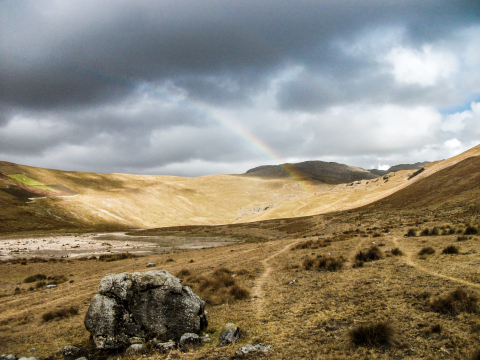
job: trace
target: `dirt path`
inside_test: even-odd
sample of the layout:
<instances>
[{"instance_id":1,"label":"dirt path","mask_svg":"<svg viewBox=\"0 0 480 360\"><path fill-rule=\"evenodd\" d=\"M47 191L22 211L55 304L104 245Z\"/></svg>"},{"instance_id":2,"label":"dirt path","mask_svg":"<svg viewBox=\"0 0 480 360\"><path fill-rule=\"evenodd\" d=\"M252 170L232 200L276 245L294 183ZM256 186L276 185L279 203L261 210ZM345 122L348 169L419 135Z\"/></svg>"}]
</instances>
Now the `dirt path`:
<instances>
[{"instance_id":1,"label":"dirt path","mask_svg":"<svg viewBox=\"0 0 480 360\"><path fill-rule=\"evenodd\" d=\"M252 292L253 296L256 300L255 299L256 312L259 317L263 312L264 307L265 303L265 293L264 286L267 281L270 277L272 267L269 263L272 259L287 251L293 246L303 240L297 240L296 242L290 243L286 245L280 250L274 253L268 257L262 260L261 262L265 269L261 276L257 279Z\"/></svg>"},{"instance_id":2,"label":"dirt path","mask_svg":"<svg viewBox=\"0 0 480 360\"><path fill-rule=\"evenodd\" d=\"M405 255L403 258L406 264L415 268L430 275L448 280L459 283L465 285L477 288L480 288L480 284L473 283L465 280L452 277L435 272L427 269L418 264L413 261L411 252L404 250ZM394 237L392 239L396 247L400 247L398 243L398 238Z\"/></svg>"}]
</instances>

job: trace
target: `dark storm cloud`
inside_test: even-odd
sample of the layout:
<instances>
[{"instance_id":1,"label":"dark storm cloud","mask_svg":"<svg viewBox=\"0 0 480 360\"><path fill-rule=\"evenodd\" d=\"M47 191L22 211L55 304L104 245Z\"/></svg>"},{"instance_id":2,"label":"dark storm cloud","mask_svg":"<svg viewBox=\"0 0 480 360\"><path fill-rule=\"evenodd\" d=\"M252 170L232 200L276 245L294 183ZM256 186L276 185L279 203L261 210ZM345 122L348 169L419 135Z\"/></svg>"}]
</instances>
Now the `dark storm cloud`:
<instances>
[{"instance_id":1,"label":"dark storm cloud","mask_svg":"<svg viewBox=\"0 0 480 360\"><path fill-rule=\"evenodd\" d=\"M336 154L352 160L395 152L403 156L414 147L449 140L449 135L475 142L478 128L474 119L468 122L469 136L461 132L440 133L442 121L434 109L465 104L480 92L480 79L475 73L480 61L476 56L480 7L477 1L436 0L372 1L341 0L284 2L260 0L136 1L116 0L26 1L0 1L0 157L34 165L107 172L122 171L145 172L149 169L187 174L182 165L195 167L191 174L209 173L218 169L236 169L235 164L258 165L270 161L250 143L255 136L282 156L313 159ZM397 139L396 134L408 131L419 122L426 124L409 139ZM409 71L417 62L434 72ZM459 60L450 54L462 52ZM472 28L470 36L460 32Z\"/></svg>"},{"instance_id":2,"label":"dark storm cloud","mask_svg":"<svg viewBox=\"0 0 480 360\"><path fill-rule=\"evenodd\" d=\"M475 2L441 1L408 1L396 2L374 1L307 1L280 3L271 1L194 1L157 2L145 1L71 1L66 3L43 1L1 2L1 21L0 30L2 59L0 65L0 97L7 103L31 107L53 107L94 102L124 96L129 93L136 82L175 77L180 73L204 75L223 72L261 71L256 78L287 61L306 63L329 63L333 70L340 61L332 57L326 44L333 38L352 36L361 29L394 22L406 27L412 39L436 38L460 23L464 25L475 20ZM342 72L352 67L337 66L337 71Z\"/></svg>"}]
</instances>

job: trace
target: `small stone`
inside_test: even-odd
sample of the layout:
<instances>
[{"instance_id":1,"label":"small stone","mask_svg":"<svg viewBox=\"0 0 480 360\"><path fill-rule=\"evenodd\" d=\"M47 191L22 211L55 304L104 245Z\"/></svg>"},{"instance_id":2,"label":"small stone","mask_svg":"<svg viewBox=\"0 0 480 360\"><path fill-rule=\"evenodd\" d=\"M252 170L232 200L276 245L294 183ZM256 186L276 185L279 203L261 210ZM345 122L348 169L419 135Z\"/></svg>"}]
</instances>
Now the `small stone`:
<instances>
[{"instance_id":1,"label":"small stone","mask_svg":"<svg viewBox=\"0 0 480 360\"><path fill-rule=\"evenodd\" d=\"M14 354L11 354L7 355L0 355L0 360L17 360L17 358Z\"/></svg>"},{"instance_id":2,"label":"small stone","mask_svg":"<svg viewBox=\"0 0 480 360\"><path fill-rule=\"evenodd\" d=\"M292 279L294 280L291 280L288 284L292 285L293 284L299 280L295 279Z\"/></svg>"},{"instance_id":3,"label":"small stone","mask_svg":"<svg viewBox=\"0 0 480 360\"><path fill-rule=\"evenodd\" d=\"M172 340L167 341L169 342L159 343L155 343L154 347L159 351L164 353L170 350L174 350L177 348L177 344Z\"/></svg>"},{"instance_id":4,"label":"small stone","mask_svg":"<svg viewBox=\"0 0 480 360\"><path fill-rule=\"evenodd\" d=\"M199 344L201 341L200 336L194 333L186 333L182 335L179 342L180 346L192 345Z\"/></svg>"},{"instance_id":5,"label":"small stone","mask_svg":"<svg viewBox=\"0 0 480 360\"><path fill-rule=\"evenodd\" d=\"M77 347L70 345L65 345L60 351L63 356L68 359L76 359L82 355L81 352L81 350Z\"/></svg>"},{"instance_id":6,"label":"small stone","mask_svg":"<svg viewBox=\"0 0 480 360\"><path fill-rule=\"evenodd\" d=\"M54 284L50 284L46 286L46 289L51 289L56 287L58 286Z\"/></svg>"},{"instance_id":7,"label":"small stone","mask_svg":"<svg viewBox=\"0 0 480 360\"><path fill-rule=\"evenodd\" d=\"M231 345L233 343L240 338L240 329L233 324L230 323L225 326L225 328L221 333L219 337L219 346Z\"/></svg>"},{"instance_id":8,"label":"small stone","mask_svg":"<svg viewBox=\"0 0 480 360\"><path fill-rule=\"evenodd\" d=\"M157 265L154 263L148 263L146 267L148 268L150 267L154 267Z\"/></svg>"},{"instance_id":9,"label":"small stone","mask_svg":"<svg viewBox=\"0 0 480 360\"><path fill-rule=\"evenodd\" d=\"M139 355L137 354L141 353L144 348L143 344L132 344L131 346L127 348L126 353L127 355L132 356Z\"/></svg>"},{"instance_id":10,"label":"small stone","mask_svg":"<svg viewBox=\"0 0 480 360\"><path fill-rule=\"evenodd\" d=\"M256 352L261 351L265 353L267 353L272 346L273 345L259 344L254 345L250 344L246 344L246 345L238 349L235 354L240 356L245 355L251 352Z\"/></svg>"},{"instance_id":11,"label":"small stone","mask_svg":"<svg viewBox=\"0 0 480 360\"><path fill-rule=\"evenodd\" d=\"M37 350L35 348L31 348L30 351L30 352L34 352Z\"/></svg>"},{"instance_id":12,"label":"small stone","mask_svg":"<svg viewBox=\"0 0 480 360\"><path fill-rule=\"evenodd\" d=\"M79 357L81 358L75 359L78 360L88 360L84 357Z\"/></svg>"}]
</instances>

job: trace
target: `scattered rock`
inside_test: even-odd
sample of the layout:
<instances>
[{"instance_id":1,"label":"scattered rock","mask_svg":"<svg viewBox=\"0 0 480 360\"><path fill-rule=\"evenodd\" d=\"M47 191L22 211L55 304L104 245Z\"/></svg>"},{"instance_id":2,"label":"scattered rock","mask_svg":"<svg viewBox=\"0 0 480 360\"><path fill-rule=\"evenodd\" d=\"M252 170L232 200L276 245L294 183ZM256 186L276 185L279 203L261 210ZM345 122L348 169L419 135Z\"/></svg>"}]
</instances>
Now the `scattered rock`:
<instances>
[{"instance_id":1,"label":"scattered rock","mask_svg":"<svg viewBox=\"0 0 480 360\"><path fill-rule=\"evenodd\" d=\"M27 357L22 357L17 360L40 360L34 357L25 358Z\"/></svg>"},{"instance_id":2,"label":"scattered rock","mask_svg":"<svg viewBox=\"0 0 480 360\"><path fill-rule=\"evenodd\" d=\"M148 263L146 267L148 268L150 267L154 267L157 265L154 263Z\"/></svg>"},{"instance_id":3,"label":"scattered rock","mask_svg":"<svg viewBox=\"0 0 480 360\"><path fill-rule=\"evenodd\" d=\"M200 336L194 333L186 333L181 336L179 343L180 346L195 345L201 343L202 340L201 340Z\"/></svg>"},{"instance_id":4,"label":"scattered rock","mask_svg":"<svg viewBox=\"0 0 480 360\"><path fill-rule=\"evenodd\" d=\"M219 346L221 346L230 345L240 338L240 328L236 326L234 324L228 323L230 324L226 324L225 328L221 333L219 337Z\"/></svg>"},{"instance_id":5,"label":"scattered rock","mask_svg":"<svg viewBox=\"0 0 480 360\"><path fill-rule=\"evenodd\" d=\"M203 343L208 343L212 341L207 333L205 336L201 336L200 338Z\"/></svg>"},{"instance_id":6,"label":"scattered rock","mask_svg":"<svg viewBox=\"0 0 480 360\"><path fill-rule=\"evenodd\" d=\"M157 342L154 342L154 348L159 351L165 353L168 351L177 349L177 345L173 340L169 340L171 341L161 343Z\"/></svg>"},{"instance_id":7,"label":"scattered rock","mask_svg":"<svg viewBox=\"0 0 480 360\"><path fill-rule=\"evenodd\" d=\"M46 289L49 289L57 287L58 286L54 284L50 284L46 286Z\"/></svg>"},{"instance_id":8,"label":"scattered rock","mask_svg":"<svg viewBox=\"0 0 480 360\"><path fill-rule=\"evenodd\" d=\"M273 345L259 344L254 345L250 344L246 344L246 345L238 349L235 354L240 356L245 355L252 352L257 352L261 351L265 353L267 353L272 346Z\"/></svg>"},{"instance_id":9,"label":"scattered rock","mask_svg":"<svg viewBox=\"0 0 480 360\"><path fill-rule=\"evenodd\" d=\"M65 359L70 360L74 360L82 356L82 351L80 348L70 345L65 345L60 351L60 352L64 357Z\"/></svg>"},{"instance_id":10,"label":"scattered rock","mask_svg":"<svg viewBox=\"0 0 480 360\"><path fill-rule=\"evenodd\" d=\"M132 273L108 274L100 281L99 293L95 295L84 320L86 329L92 334L94 341L98 349L115 349L129 346L131 338L139 338L154 337L160 341L179 340L184 333L198 333L207 327L207 315L205 309L205 302L201 299L187 286L182 286L180 280L164 270L153 270L145 273Z\"/></svg>"},{"instance_id":11,"label":"scattered rock","mask_svg":"<svg viewBox=\"0 0 480 360\"><path fill-rule=\"evenodd\" d=\"M17 360L17 357L15 355L11 354L7 355L0 355L0 360Z\"/></svg>"},{"instance_id":12,"label":"scattered rock","mask_svg":"<svg viewBox=\"0 0 480 360\"><path fill-rule=\"evenodd\" d=\"M291 285L298 281L297 279L294 279L292 280L287 284Z\"/></svg>"},{"instance_id":13,"label":"scattered rock","mask_svg":"<svg viewBox=\"0 0 480 360\"><path fill-rule=\"evenodd\" d=\"M129 356L134 356L139 354L143 351L144 347L143 344L140 344L136 343L138 344L133 344L127 348L126 353Z\"/></svg>"}]
</instances>

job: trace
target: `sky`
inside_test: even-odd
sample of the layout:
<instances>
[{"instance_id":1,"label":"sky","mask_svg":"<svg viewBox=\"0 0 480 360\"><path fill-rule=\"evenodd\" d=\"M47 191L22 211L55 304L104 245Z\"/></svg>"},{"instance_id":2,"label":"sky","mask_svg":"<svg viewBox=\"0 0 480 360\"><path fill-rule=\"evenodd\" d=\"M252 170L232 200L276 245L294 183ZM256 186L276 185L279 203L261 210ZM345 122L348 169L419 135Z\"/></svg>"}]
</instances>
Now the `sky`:
<instances>
[{"instance_id":1,"label":"sky","mask_svg":"<svg viewBox=\"0 0 480 360\"><path fill-rule=\"evenodd\" d=\"M282 0L170 0L101 0L0 0L0 160L47 168L97 172L197 176L213 174L242 173L255 166L312 160L332 161L367 168L386 168L395 164L445 159L480 144L480 2L476 0L367 0L286 1Z\"/></svg>"}]
</instances>

